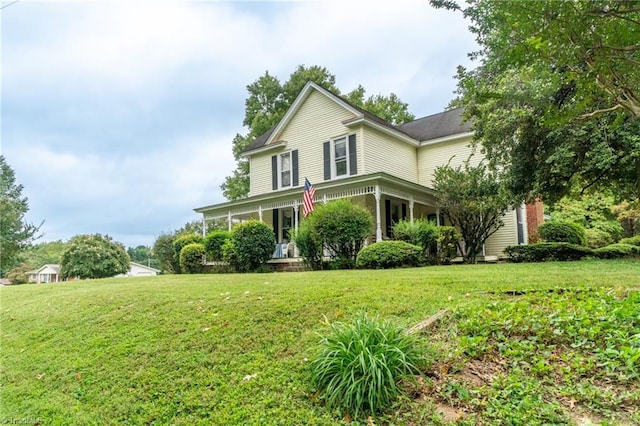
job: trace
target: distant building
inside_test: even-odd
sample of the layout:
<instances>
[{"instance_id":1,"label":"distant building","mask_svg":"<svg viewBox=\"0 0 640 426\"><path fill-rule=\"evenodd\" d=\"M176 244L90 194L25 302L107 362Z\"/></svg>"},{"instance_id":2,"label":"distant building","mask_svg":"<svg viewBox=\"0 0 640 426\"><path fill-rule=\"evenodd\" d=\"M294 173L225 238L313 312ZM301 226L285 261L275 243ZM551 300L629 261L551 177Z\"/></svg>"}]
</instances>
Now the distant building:
<instances>
[{"instance_id":1,"label":"distant building","mask_svg":"<svg viewBox=\"0 0 640 426\"><path fill-rule=\"evenodd\" d=\"M63 281L62 280L59 273L60 271L60 264L46 264L38 269L27 272L29 282L38 283L47 283Z\"/></svg>"},{"instance_id":2,"label":"distant building","mask_svg":"<svg viewBox=\"0 0 640 426\"><path fill-rule=\"evenodd\" d=\"M161 271L157 269L134 262L130 262L130 267L129 271L125 274L118 275L118 277L127 277L148 276L153 276L158 275Z\"/></svg>"}]
</instances>

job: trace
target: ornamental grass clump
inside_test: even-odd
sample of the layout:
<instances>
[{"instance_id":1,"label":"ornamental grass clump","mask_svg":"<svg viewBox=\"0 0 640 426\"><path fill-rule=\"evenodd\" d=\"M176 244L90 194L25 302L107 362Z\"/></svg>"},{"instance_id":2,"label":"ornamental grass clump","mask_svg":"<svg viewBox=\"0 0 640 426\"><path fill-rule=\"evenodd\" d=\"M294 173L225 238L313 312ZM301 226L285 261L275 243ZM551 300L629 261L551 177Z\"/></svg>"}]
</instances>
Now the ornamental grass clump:
<instances>
[{"instance_id":1,"label":"ornamental grass clump","mask_svg":"<svg viewBox=\"0 0 640 426\"><path fill-rule=\"evenodd\" d=\"M360 313L351 324L339 322L330 325L330 332L320 342L318 355L311 363L312 380L320 399L324 401L329 408L337 409L356 418L364 414L375 414L389 407L401 393L399 383L402 379L413 378L426 364L425 352L416 336L406 334L404 330L386 321Z\"/></svg>"}]
</instances>

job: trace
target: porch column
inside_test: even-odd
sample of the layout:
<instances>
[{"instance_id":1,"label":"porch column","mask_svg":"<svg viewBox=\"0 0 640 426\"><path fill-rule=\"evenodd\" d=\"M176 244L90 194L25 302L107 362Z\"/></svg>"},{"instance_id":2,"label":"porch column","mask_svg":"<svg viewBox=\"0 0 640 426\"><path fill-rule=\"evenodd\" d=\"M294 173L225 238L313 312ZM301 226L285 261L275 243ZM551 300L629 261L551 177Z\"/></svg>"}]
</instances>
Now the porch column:
<instances>
[{"instance_id":1,"label":"porch column","mask_svg":"<svg viewBox=\"0 0 640 426\"><path fill-rule=\"evenodd\" d=\"M440 210L438 207L436 210L436 225L438 226L442 226L442 224L440 222Z\"/></svg>"},{"instance_id":2,"label":"porch column","mask_svg":"<svg viewBox=\"0 0 640 426\"><path fill-rule=\"evenodd\" d=\"M297 201L295 201L293 206L294 214L294 224L295 234L297 235L298 230L299 226L299 222L298 218L299 212L299 205ZM297 246L294 240L293 250L293 254L294 258L300 257L299 256L298 250Z\"/></svg>"},{"instance_id":3,"label":"porch column","mask_svg":"<svg viewBox=\"0 0 640 426\"><path fill-rule=\"evenodd\" d=\"M374 194L376 202L376 242L382 241L381 218L380 208L381 194L379 185L376 185L375 188L375 194Z\"/></svg>"},{"instance_id":4,"label":"porch column","mask_svg":"<svg viewBox=\"0 0 640 426\"><path fill-rule=\"evenodd\" d=\"M228 231L231 232L232 224L232 218L231 211L228 211L227 220L228 218Z\"/></svg>"},{"instance_id":5,"label":"porch column","mask_svg":"<svg viewBox=\"0 0 640 426\"><path fill-rule=\"evenodd\" d=\"M411 196L409 200L410 219L410 222L413 223L414 221L414 200L412 196Z\"/></svg>"},{"instance_id":6,"label":"porch column","mask_svg":"<svg viewBox=\"0 0 640 426\"><path fill-rule=\"evenodd\" d=\"M206 223L205 216L203 213L202 226L202 236L203 238L206 237Z\"/></svg>"},{"instance_id":7,"label":"porch column","mask_svg":"<svg viewBox=\"0 0 640 426\"><path fill-rule=\"evenodd\" d=\"M259 219L262 223L263 219L263 213L261 205L259 206L258 207L258 211Z\"/></svg>"}]
</instances>

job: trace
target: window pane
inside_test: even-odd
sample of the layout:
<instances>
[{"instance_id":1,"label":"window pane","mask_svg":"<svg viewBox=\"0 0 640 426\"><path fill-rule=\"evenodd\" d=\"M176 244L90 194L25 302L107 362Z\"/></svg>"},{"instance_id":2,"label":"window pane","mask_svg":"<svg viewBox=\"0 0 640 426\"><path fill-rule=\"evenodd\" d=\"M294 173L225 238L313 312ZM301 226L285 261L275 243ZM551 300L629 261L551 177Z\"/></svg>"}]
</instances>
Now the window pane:
<instances>
[{"instance_id":1,"label":"window pane","mask_svg":"<svg viewBox=\"0 0 640 426\"><path fill-rule=\"evenodd\" d=\"M346 143L344 138L340 139L335 142L335 158L336 160L346 158Z\"/></svg>"},{"instance_id":2,"label":"window pane","mask_svg":"<svg viewBox=\"0 0 640 426\"><path fill-rule=\"evenodd\" d=\"M283 171L288 170L290 170L290 153L284 153L286 154L281 154L281 168Z\"/></svg>"},{"instance_id":3,"label":"window pane","mask_svg":"<svg viewBox=\"0 0 640 426\"><path fill-rule=\"evenodd\" d=\"M336 161L336 175L338 176L345 175L347 172L347 164L346 160L342 160L340 161Z\"/></svg>"},{"instance_id":4,"label":"window pane","mask_svg":"<svg viewBox=\"0 0 640 426\"><path fill-rule=\"evenodd\" d=\"M283 187L290 186L290 171L283 171L282 174L282 182L281 182Z\"/></svg>"}]
</instances>

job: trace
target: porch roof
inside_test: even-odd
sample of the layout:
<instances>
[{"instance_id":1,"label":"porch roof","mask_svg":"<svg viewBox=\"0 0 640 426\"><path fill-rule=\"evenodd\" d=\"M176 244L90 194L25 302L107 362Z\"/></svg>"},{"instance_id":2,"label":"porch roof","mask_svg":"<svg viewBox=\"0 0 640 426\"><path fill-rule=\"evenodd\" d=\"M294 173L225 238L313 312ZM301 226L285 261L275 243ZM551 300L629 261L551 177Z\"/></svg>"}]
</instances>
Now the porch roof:
<instances>
[{"instance_id":1,"label":"porch roof","mask_svg":"<svg viewBox=\"0 0 640 426\"><path fill-rule=\"evenodd\" d=\"M383 172L323 182L314 185L316 192L314 199L315 203L344 198L348 198L361 195L374 194L376 186L380 188L380 193L426 205L435 206L435 199L436 191L430 188L398 178ZM226 218L229 214L233 216L258 212L276 208L290 207L302 204L303 186L271 192L241 199L207 206L194 209L195 213L202 213L205 219L213 219Z\"/></svg>"}]
</instances>

